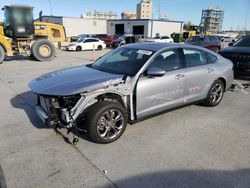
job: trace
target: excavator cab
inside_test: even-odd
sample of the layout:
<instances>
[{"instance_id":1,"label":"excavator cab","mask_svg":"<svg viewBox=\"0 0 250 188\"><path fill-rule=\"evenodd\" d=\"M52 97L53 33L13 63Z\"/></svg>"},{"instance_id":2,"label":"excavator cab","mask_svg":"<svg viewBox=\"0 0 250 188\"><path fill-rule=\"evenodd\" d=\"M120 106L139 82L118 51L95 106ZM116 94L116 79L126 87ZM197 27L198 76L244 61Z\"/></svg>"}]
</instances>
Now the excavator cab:
<instances>
[{"instance_id":1,"label":"excavator cab","mask_svg":"<svg viewBox=\"0 0 250 188\"><path fill-rule=\"evenodd\" d=\"M1 9L4 11L4 21L3 23L5 36L15 39L18 38L32 38L34 35L34 26L33 21L34 23L33 16L33 7L27 6L9 5L11 6L5 6Z\"/></svg>"}]
</instances>

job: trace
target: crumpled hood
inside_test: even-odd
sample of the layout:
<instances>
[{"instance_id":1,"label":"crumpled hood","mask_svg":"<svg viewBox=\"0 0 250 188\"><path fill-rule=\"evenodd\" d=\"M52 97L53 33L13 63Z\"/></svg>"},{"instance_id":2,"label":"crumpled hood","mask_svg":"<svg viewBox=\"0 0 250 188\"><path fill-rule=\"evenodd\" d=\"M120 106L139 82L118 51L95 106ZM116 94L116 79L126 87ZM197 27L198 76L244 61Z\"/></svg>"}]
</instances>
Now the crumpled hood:
<instances>
[{"instance_id":1,"label":"crumpled hood","mask_svg":"<svg viewBox=\"0 0 250 188\"><path fill-rule=\"evenodd\" d=\"M218 53L246 53L250 54L250 47L244 47L230 46L231 47L227 47L219 51L221 52Z\"/></svg>"},{"instance_id":2,"label":"crumpled hood","mask_svg":"<svg viewBox=\"0 0 250 188\"><path fill-rule=\"evenodd\" d=\"M123 75L118 75L100 71L95 69L84 66L75 67L61 70L60 70L43 75L31 81L28 85L33 92L40 94L49 95L66 96L80 93L95 89L100 89L110 85L121 83Z\"/></svg>"}]
</instances>

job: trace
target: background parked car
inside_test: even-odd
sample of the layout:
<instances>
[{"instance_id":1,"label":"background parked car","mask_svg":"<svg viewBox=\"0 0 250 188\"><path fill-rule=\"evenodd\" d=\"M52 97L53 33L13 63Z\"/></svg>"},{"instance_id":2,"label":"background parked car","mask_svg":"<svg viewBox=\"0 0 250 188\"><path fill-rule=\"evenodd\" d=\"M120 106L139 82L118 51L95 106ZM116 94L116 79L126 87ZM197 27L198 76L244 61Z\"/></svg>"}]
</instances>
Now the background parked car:
<instances>
[{"instance_id":1,"label":"background parked car","mask_svg":"<svg viewBox=\"0 0 250 188\"><path fill-rule=\"evenodd\" d=\"M210 36L197 35L193 36L187 39L184 43L188 44L201 46L211 50L215 52L217 52L221 49L221 45L220 40L215 36L210 35L212 36Z\"/></svg>"},{"instance_id":2,"label":"background parked car","mask_svg":"<svg viewBox=\"0 0 250 188\"><path fill-rule=\"evenodd\" d=\"M130 35L124 35L120 37L112 42L112 48L116 48L126 44L135 43L140 42L141 37L140 36Z\"/></svg>"},{"instance_id":3,"label":"background parked car","mask_svg":"<svg viewBox=\"0 0 250 188\"><path fill-rule=\"evenodd\" d=\"M95 34L97 35L93 35L93 37L97 38L105 42L106 46L110 46L115 38L115 37L110 36L106 34Z\"/></svg>"},{"instance_id":4,"label":"background parked car","mask_svg":"<svg viewBox=\"0 0 250 188\"><path fill-rule=\"evenodd\" d=\"M73 51L91 50L94 49L98 50L102 50L102 49L106 48L106 44L102 40L95 38L83 38L85 39L80 39L77 41L73 43L69 44L70 45L66 47L66 50Z\"/></svg>"},{"instance_id":5,"label":"background parked car","mask_svg":"<svg viewBox=\"0 0 250 188\"><path fill-rule=\"evenodd\" d=\"M214 35L220 40L221 44L221 49L227 47L228 47L229 43L234 43L236 41L233 37L220 35Z\"/></svg>"},{"instance_id":6,"label":"background parked car","mask_svg":"<svg viewBox=\"0 0 250 188\"><path fill-rule=\"evenodd\" d=\"M169 36L157 36L151 39L148 39L145 41L150 42L162 42L173 43L173 39Z\"/></svg>"},{"instance_id":7,"label":"background parked car","mask_svg":"<svg viewBox=\"0 0 250 188\"><path fill-rule=\"evenodd\" d=\"M73 35L70 39L71 42L76 42L78 40L86 38L93 37L89 34L79 34L81 35L74 36Z\"/></svg>"},{"instance_id":8,"label":"background parked car","mask_svg":"<svg viewBox=\"0 0 250 188\"><path fill-rule=\"evenodd\" d=\"M226 58L230 59L234 64L234 72L236 77L246 77L250 78L250 35L248 36L244 36L237 41L233 44L231 43L229 47L223 49L218 53L220 54Z\"/></svg>"}]
</instances>

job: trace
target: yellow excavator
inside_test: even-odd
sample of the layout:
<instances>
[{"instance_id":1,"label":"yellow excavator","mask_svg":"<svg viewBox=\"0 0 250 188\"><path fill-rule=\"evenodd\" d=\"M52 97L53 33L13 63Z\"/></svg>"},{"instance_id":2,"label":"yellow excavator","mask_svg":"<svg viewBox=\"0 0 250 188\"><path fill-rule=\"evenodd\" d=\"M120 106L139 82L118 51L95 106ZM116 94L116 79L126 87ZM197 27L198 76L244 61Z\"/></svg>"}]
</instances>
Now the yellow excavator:
<instances>
[{"instance_id":1,"label":"yellow excavator","mask_svg":"<svg viewBox=\"0 0 250 188\"><path fill-rule=\"evenodd\" d=\"M34 21L33 16L33 7L27 6L13 5L5 6L1 9L4 11L4 19L3 23L0 23L0 63L2 63L6 56L21 55L26 56L30 56L34 58L39 61L49 61L53 59L55 55L57 47L60 46L60 43L65 41L65 31L63 26L56 24L45 22L40 22Z\"/></svg>"}]
</instances>

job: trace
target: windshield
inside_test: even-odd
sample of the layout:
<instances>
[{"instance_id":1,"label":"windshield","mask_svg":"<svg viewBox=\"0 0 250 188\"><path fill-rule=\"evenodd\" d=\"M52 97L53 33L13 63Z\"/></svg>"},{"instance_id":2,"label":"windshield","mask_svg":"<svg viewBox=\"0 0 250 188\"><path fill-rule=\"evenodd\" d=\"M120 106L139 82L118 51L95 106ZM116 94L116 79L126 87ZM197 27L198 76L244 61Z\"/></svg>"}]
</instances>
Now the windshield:
<instances>
[{"instance_id":1,"label":"windshield","mask_svg":"<svg viewBox=\"0 0 250 188\"><path fill-rule=\"evenodd\" d=\"M76 41L79 42L83 42L85 39L80 38Z\"/></svg>"},{"instance_id":2,"label":"windshield","mask_svg":"<svg viewBox=\"0 0 250 188\"><path fill-rule=\"evenodd\" d=\"M126 37L122 36L117 39L120 41L125 40L125 38Z\"/></svg>"},{"instance_id":3,"label":"windshield","mask_svg":"<svg viewBox=\"0 0 250 188\"><path fill-rule=\"evenodd\" d=\"M95 62L92 66L92 68L106 72L117 74L121 74L129 76L134 76L152 55L153 53L152 51L129 48L122 47L124 48L119 48L107 54Z\"/></svg>"},{"instance_id":4,"label":"windshield","mask_svg":"<svg viewBox=\"0 0 250 188\"><path fill-rule=\"evenodd\" d=\"M243 37L239 39L239 40L235 42L236 43L232 45L234 46L239 46L246 47L250 47L250 37Z\"/></svg>"},{"instance_id":5,"label":"windshield","mask_svg":"<svg viewBox=\"0 0 250 188\"><path fill-rule=\"evenodd\" d=\"M6 26L10 24L10 19L14 20L14 23L18 25L22 25L29 24L33 23L33 13L32 9L20 8L14 8L10 9L5 9L4 15L5 13L5 18L4 22Z\"/></svg>"},{"instance_id":6,"label":"windshield","mask_svg":"<svg viewBox=\"0 0 250 188\"><path fill-rule=\"evenodd\" d=\"M198 36L194 36L189 38L186 40L189 42L202 42L204 39L204 37Z\"/></svg>"}]
</instances>

